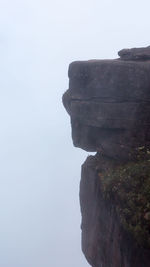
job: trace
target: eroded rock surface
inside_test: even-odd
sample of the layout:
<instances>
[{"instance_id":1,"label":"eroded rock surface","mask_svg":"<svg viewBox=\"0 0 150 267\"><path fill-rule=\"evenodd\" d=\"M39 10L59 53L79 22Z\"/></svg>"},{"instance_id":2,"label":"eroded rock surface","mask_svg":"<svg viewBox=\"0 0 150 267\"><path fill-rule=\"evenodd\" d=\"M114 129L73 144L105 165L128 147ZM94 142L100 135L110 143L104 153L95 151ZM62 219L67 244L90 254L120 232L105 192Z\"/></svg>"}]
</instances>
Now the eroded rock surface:
<instances>
[{"instance_id":1,"label":"eroded rock surface","mask_svg":"<svg viewBox=\"0 0 150 267\"><path fill-rule=\"evenodd\" d=\"M150 61L143 62L135 61L113 60L98 60L94 61L73 62L69 68L69 89L64 95L63 100L66 108L71 117L72 132L73 142L75 146L85 149L87 151L102 151L102 154L118 158L129 158L137 147L145 145L150 146L150 133L149 129L150 123Z\"/></svg>"},{"instance_id":2,"label":"eroded rock surface","mask_svg":"<svg viewBox=\"0 0 150 267\"><path fill-rule=\"evenodd\" d=\"M145 248L142 244L138 244L132 234L124 227L120 221L120 217L118 211L116 211L116 204L113 200L108 199L104 197L104 193L102 187L101 179L101 175L104 171L107 173L110 168L118 168L117 162L113 161L109 158L97 155L88 157L82 167L82 171L80 187L80 198L82 218L82 249L85 256L90 265L94 267L150 267L150 249L146 247ZM121 208L121 204L118 203L118 207ZM135 208L135 214L137 212ZM128 222L130 226L130 221L128 221Z\"/></svg>"},{"instance_id":3,"label":"eroded rock surface","mask_svg":"<svg viewBox=\"0 0 150 267\"><path fill-rule=\"evenodd\" d=\"M146 47L140 48L124 49L119 51L118 54L121 58L121 59L128 60L150 60L150 46Z\"/></svg>"},{"instance_id":4,"label":"eroded rock surface","mask_svg":"<svg viewBox=\"0 0 150 267\"><path fill-rule=\"evenodd\" d=\"M107 169L112 167L116 168L129 162L135 162L144 157L148 164L150 160L145 155L150 154L150 51L150 47L145 48L122 49L119 53L120 59L106 60L77 61L70 64L69 69L69 88L63 96L63 102L65 107L71 118L72 136L74 145L88 151L97 152L96 157L89 157L82 167L82 174L80 188L80 198L82 218L82 249L90 265L94 267L146 267L150 266L150 251L149 247L138 243L135 237L139 234L142 239L143 233L140 226L146 224L145 229L148 238L146 244L150 244L150 206L149 191L150 185L146 184L140 200L138 190L138 180L135 189L133 184L133 199L125 199L124 203L132 202L134 208L139 201L148 201L144 207L144 213L141 212L139 204L138 211L141 217L135 216L136 219L131 222L131 209L130 211L129 222L125 223L135 230L134 235L123 226L120 213L117 212L119 203L113 202L109 199L105 199L101 186L100 173L105 172L107 177ZM130 204L129 207L123 206L123 211L130 209ZM132 170L132 180L137 172ZM124 181L120 178L119 184L124 185ZM125 195L130 196L130 188Z\"/></svg>"}]
</instances>

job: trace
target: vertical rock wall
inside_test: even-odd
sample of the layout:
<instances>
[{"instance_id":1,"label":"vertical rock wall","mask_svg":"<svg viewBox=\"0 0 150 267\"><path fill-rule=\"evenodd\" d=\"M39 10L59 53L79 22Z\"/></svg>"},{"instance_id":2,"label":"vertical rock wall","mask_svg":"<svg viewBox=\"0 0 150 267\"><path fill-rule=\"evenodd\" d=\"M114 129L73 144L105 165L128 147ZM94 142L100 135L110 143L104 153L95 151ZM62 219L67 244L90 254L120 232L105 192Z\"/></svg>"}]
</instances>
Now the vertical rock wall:
<instances>
[{"instance_id":1,"label":"vertical rock wall","mask_svg":"<svg viewBox=\"0 0 150 267\"><path fill-rule=\"evenodd\" d=\"M149 194L150 195L149 184L144 183L145 187L141 190L141 186L140 181L142 174L138 177L138 172L136 171L139 163L141 168L146 169L145 176L150 177L149 169L150 127L150 47L144 48L124 49L119 52L120 58L113 60L97 60L73 62L69 67L69 88L63 97L63 102L65 107L71 118L72 133L72 137L74 145L88 151L93 151L97 152L96 156L88 158L82 167L82 172L80 188L80 198L82 218L82 250L91 266L96 267L146 267L150 266L150 202ZM114 174L112 181L109 176L110 170L114 171L123 166L124 170L129 162L131 168L127 167L128 173L118 182L118 172L115 186ZM119 195L119 190L123 192L127 184L131 186L125 192L128 199L125 199L126 206L122 203L122 199ZM136 207L136 202L138 209L137 214L134 215L133 206ZM131 182L135 175L136 186ZM112 196L107 198L106 191ZM115 191L118 185L118 192ZM132 195L132 199L128 198ZM145 237L146 241L142 241Z\"/></svg>"}]
</instances>

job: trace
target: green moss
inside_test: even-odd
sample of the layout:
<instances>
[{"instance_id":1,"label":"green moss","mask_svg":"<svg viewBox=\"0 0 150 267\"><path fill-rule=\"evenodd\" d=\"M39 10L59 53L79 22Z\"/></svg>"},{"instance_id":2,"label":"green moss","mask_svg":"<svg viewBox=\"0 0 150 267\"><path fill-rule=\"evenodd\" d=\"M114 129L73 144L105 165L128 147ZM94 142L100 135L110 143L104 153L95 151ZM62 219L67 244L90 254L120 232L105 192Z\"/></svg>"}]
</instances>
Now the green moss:
<instances>
[{"instance_id":1,"label":"green moss","mask_svg":"<svg viewBox=\"0 0 150 267\"><path fill-rule=\"evenodd\" d=\"M150 163L149 159L144 159L136 162L131 162L122 166L119 166L110 170L105 173L100 173L99 175L101 182L104 198L107 199L113 203L120 218L120 220L124 228L132 234L138 243L142 246L150 248Z\"/></svg>"}]
</instances>

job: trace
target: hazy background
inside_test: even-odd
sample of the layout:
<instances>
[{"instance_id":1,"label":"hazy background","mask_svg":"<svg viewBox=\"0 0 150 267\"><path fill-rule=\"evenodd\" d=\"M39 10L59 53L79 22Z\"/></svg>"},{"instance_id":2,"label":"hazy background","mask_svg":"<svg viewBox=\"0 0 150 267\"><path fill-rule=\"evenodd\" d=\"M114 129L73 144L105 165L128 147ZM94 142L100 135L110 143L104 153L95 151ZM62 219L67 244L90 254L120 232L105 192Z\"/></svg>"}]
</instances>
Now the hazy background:
<instances>
[{"instance_id":1,"label":"hazy background","mask_svg":"<svg viewBox=\"0 0 150 267\"><path fill-rule=\"evenodd\" d=\"M49 0L0 0L0 255L0 267L84 267L88 266L81 252L80 243L80 210L78 196L80 176L80 166L88 154L72 146L69 117L62 106L61 99L63 93L68 87L67 69L70 62L76 60L83 60L97 58L117 58L117 51L126 47L145 46L150 45L149 35L150 31L150 21L149 17L150 5L149 0L128 0L124 1L116 0L57 0L53 1Z\"/></svg>"}]
</instances>

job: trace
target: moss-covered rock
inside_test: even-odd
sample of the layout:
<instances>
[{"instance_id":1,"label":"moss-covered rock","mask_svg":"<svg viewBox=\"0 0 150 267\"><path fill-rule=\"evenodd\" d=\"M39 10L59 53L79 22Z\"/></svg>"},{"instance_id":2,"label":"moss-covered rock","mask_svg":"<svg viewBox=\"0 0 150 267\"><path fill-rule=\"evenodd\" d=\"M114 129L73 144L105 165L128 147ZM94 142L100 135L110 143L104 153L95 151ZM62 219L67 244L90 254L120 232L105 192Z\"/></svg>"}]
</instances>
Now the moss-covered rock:
<instances>
[{"instance_id":1,"label":"moss-covered rock","mask_svg":"<svg viewBox=\"0 0 150 267\"><path fill-rule=\"evenodd\" d=\"M131 162L127 164L113 168L108 171L103 173L99 173L99 175L101 182L103 194L105 199L107 199L113 203L118 214L121 222L124 228L132 234L136 240L138 244L146 248L150 248L150 163L149 159L143 159L136 162Z\"/></svg>"}]
</instances>

